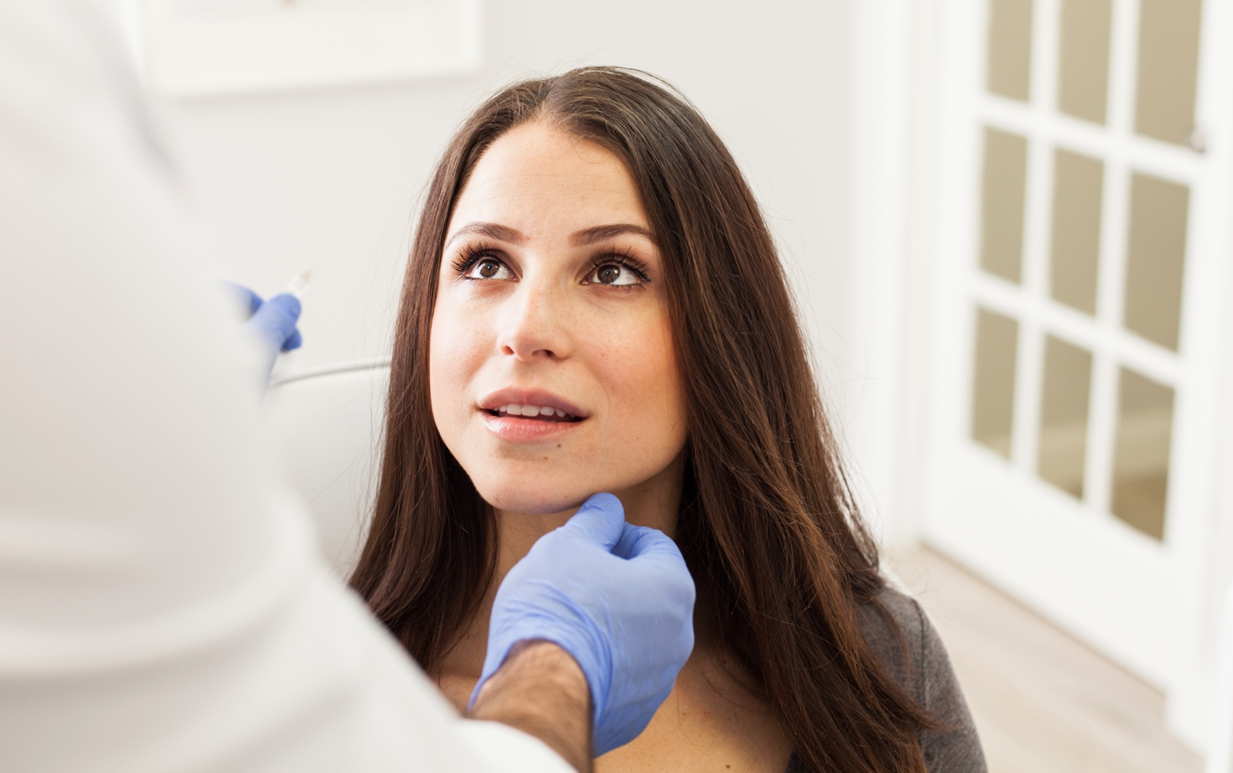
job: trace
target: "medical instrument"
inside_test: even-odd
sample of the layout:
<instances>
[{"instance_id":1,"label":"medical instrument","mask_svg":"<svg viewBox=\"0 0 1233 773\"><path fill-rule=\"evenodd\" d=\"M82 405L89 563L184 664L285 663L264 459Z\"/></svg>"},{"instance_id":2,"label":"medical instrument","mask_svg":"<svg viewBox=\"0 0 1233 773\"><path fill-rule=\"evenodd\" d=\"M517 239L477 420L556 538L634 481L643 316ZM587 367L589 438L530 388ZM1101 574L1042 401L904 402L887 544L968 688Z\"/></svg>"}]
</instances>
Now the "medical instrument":
<instances>
[{"instance_id":1,"label":"medical instrument","mask_svg":"<svg viewBox=\"0 0 1233 773\"><path fill-rule=\"evenodd\" d=\"M284 294L288 294L298 299L302 299L303 294L314 272L310 269L292 278L289 282L284 290Z\"/></svg>"}]
</instances>

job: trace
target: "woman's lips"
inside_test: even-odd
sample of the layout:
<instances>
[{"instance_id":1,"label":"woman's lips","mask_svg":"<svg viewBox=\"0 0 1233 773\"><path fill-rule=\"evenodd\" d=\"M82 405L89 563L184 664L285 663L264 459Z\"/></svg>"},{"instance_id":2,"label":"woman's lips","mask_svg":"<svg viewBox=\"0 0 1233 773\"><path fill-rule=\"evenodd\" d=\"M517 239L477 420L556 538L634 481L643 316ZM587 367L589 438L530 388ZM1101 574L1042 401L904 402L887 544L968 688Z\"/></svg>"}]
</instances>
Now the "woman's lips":
<instances>
[{"instance_id":1,"label":"woman's lips","mask_svg":"<svg viewBox=\"0 0 1233 773\"><path fill-rule=\"evenodd\" d=\"M508 387L488 394L479 401L477 408L496 413L509 413L514 416L521 415L538 416L542 412L563 414L575 419L587 417L588 413L553 392L537 388L526 388Z\"/></svg>"},{"instance_id":2,"label":"woman's lips","mask_svg":"<svg viewBox=\"0 0 1233 773\"><path fill-rule=\"evenodd\" d=\"M545 442L558 439L577 429L586 420L562 421L555 421L539 418L516 416L484 410L480 410L481 417L488 429L503 440L519 443L532 443Z\"/></svg>"},{"instance_id":3,"label":"woman's lips","mask_svg":"<svg viewBox=\"0 0 1233 773\"><path fill-rule=\"evenodd\" d=\"M539 388L506 387L488 394L479 401L477 408L487 428L501 439L513 443L541 443L558 440L572 432L580 425L586 422L589 414L583 409L551 391Z\"/></svg>"}]
</instances>

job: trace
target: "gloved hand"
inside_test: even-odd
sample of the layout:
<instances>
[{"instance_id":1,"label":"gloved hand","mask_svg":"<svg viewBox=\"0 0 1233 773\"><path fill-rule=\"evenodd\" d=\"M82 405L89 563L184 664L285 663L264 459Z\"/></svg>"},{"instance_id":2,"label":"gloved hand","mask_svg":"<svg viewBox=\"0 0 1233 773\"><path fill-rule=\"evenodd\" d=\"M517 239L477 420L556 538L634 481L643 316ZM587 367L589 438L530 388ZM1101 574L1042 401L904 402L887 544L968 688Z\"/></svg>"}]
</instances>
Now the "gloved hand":
<instances>
[{"instance_id":1,"label":"gloved hand","mask_svg":"<svg viewBox=\"0 0 1233 773\"><path fill-rule=\"evenodd\" d=\"M593 704L594 750L596 757L633 740L645 727L671 690L677 675L692 651L694 640L692 619L696 590L677 546L659 530L625 524L621 502L611 494L594 494L565 525L541 537L526 556L509 571L496 594L490 622L487 653L483 671L470 700L473 705L483 683L501 667L514 643L538 638L555 642L573 656L586 676Z\"/></svg>"},{"instance_id":2,"label":"gloved hand","mask_svg":"<svg viewBox=\"0 0 1233 773\"><path fill-rule=\"evenodd\" d=\"M274 296L265 301L251 289L237 284L228 282L242 306L246 305L248 309L245 327L261 345L263 355L264 375L267 381L279 352L292 350L302 346L302 338L296 324L301 313L301 303L295 296L285 293Z\"/></svg>"}]
</instances>

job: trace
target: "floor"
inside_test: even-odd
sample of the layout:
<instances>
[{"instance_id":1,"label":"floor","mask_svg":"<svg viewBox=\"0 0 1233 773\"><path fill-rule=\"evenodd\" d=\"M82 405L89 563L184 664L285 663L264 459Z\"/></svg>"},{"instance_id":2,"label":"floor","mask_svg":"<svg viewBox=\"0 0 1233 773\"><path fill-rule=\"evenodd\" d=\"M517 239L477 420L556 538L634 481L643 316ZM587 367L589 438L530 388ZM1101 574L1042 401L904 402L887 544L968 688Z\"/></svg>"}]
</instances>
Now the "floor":
<instances>
[{"instance_id":1,"label":"floor","mask_svg":"<svg viewBox=\"0 0 1233 773\"><path fill-rule=\"evenodd\" d=\"M888 555L887 563L928 611L945 644L971 707L992 773L1202 773L1202 760L1164 729L1162 694L935 552L922 548Z\"/></svg>"}]
</instances>

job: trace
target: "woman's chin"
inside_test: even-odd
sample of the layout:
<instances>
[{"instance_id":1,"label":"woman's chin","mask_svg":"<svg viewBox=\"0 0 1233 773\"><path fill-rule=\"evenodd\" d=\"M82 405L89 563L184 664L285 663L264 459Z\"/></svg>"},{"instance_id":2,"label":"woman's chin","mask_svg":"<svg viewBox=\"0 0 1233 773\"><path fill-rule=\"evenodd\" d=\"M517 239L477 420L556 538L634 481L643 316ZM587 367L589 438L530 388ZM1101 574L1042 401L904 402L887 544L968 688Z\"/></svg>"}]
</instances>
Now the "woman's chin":
<instances>
[{"instance_id":1,"label":"woman's chin","mask_svg":"<svg viewBox=\"0 0 1233 773\"><path fill-rule=\"evenodd\" d=\"M483 499L494 508L500 511L538 515L551 515L578 508L590 494L581 494L577 492L545 491L540 487L500 486L485 486L477 485L477 489Z\"/></svg>"}]
</instances>

